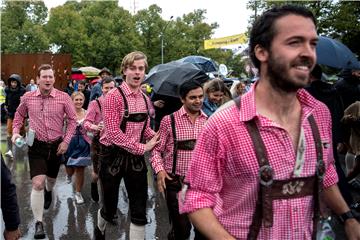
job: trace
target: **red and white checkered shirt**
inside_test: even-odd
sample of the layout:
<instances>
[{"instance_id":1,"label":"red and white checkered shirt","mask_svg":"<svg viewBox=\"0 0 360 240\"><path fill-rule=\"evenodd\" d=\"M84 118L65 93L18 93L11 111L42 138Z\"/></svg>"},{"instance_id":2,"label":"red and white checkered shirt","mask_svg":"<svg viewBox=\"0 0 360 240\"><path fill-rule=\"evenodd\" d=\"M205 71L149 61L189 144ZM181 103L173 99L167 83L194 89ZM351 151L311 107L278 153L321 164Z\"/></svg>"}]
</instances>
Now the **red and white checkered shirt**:
<instances>
[{"instance_id":1,"label":"red and white checkered shirt","mask_svg":"<svg viewBox=\"0 0 360 240\"><path fill-rule=\"evenodd\" d=\"M159 129L161 142L152 151L150 160L153 168L157 174L160 170L164 170L169 173L173 172L172 171L173 163L173 156L174 142L171 124L170 116L168 115L162 119ZM176 137L178 141L197 139L201 131L207 120L207 116L201 111L201 114L196 118L195 123L192 123L189 116L184 107L181 107L178 111L174 112L175 125L176 133ZM191 159L192 151L178 150L177 155L176 171L175 173L181 176L185 176L187 171L190 164Z\"/></svg>"},{"instance_id":2,"label":"red and white checkered shirt","mask_svg":"<svg viewBox=\"0 0 360 240\"><path fill-rule=\"evenodd\" d=\"M101 143L107 146L114 144L126 150L135 155L143 155L145 152L145 144L140 143L141 132L144 124L143 122L127 122L126 131L124 134L120 128L124 113L124 104L123 99L118 89L113 89L106 95L102 110L105 128L105 133L100 139ZM129 113L141 113L147 112L146 106L141 89L133 93L125 81L120 86L123 91L128 103ZM148 117L144 134L144 139L150 139L156 134L150 127L150 121ZM149 105L150 100L146 97Z\"/></svg>"},{"instance_id":3,"label":"red and white checkered shirt","mask_svg":"<svg viewBox=\"0 0 360 240\"><path fill-rule=\"evenodd\" d=\"M294 177L294 170L296 155L291 138L287 131L279 125L265 117L258 114L255 107L255 101L254 87L241 98L241 112L234 104L213 115L208 121L199 137L192 157L191 164L184 182L189 183L189 189L185 192L185 201L179 200L180 212L191 212L204 208L211 208L220 222L229 233L238 239L246 239L252 219L259 188L259 167L252 141L244 123L254 118L257 123L260 133L266 147L269 162L274 171L274 180L284 180ZM319 128L323 147L323 153L326 170L323 183L325 188L335 185L338 180L334 165L332 146L331 125L330 113L324 104L316 100L304 90L299 90L297 95L302 107L301 125L303 129L306 144L303 169L299 177L306 177L315 175L316 153L314 140L308 118L312 113ZM311 239L312 230L313 200L312 195L303 198L274 200L273 205L274 212L273 217L274 223L272 228L261 228L258 239Z\"/></svg>"},{"instance_id":4,"label":"red and white checkered shirt","mask_svg":"<svg viewBox=\"0 0 360 240\"><path fill-rule=\"evenodd\" d=\"M25 93L21 99L20 104L16 112L13 124L13 133L19 133L24 121L24 118L28 115L30 120L29 125L30 128L35 131L35 136L39 141L50 142L62 137L64 142L69 143L75 131L77 123L76 122L76 115L74 106L68 94L53 88L48 96L43 96L38 88L36 91ZM64 119L66 116L67 124L65 136L63 138Z\"/></svg>"},{"instance_id":5,"label":"red and white checkered shirt","mask_svg":"<svg viewBox=\"0 0 360 240\"><path fill-rule=\"evenodd\" d=\"M105 99L103 95L96 100L94 100L90 102L88 107L86 116L84 121L83 126L86 131L91 132L95 135L99 134L96 130L93 129L93 125L97 125L96 126L103 120L101 111L99 105L103 106ZM100 134L100 136L102 136L104 131L101 131ZM99 101L99 104L98 104L97 100Z\"/></svg>"}]
</instances>

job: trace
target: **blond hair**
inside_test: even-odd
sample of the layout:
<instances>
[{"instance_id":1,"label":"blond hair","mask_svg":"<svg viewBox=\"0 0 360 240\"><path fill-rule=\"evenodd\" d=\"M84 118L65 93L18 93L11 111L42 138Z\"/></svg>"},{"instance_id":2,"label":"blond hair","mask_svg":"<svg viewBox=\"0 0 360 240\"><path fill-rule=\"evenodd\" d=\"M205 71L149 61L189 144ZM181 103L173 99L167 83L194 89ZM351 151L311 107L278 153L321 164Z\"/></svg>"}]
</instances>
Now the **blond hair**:
<instances>
[{"instance_id":1,"label":"blond hair","mask_svg":"<svg viewBox=\"0 0 360 240\"><path fill-rule=\"evenodd\" d=\"M121 66L120 71L122 75L124 81L126 79L126 75L125 77L124 72L126 69L127 68L135 62L133 61L140 60L144 60L146 70L148 67L147 58L145 54L143 52L139 51L135 51L128 54L123 58Z\"/></svg>"}]
</instances>

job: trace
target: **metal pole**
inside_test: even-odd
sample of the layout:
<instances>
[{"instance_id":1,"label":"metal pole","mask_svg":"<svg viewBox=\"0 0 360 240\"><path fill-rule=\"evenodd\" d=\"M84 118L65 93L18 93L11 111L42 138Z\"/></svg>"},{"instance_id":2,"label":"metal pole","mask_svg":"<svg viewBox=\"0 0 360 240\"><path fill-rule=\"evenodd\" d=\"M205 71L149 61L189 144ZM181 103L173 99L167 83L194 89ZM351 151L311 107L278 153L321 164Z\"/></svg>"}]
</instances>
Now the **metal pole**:
<instances>
[{"instance_id":1,"label":"metal pole","mask_svg":"<svg viewBox=\"0 0 360 240\"><path fill-rule=\"evenodd\" d=\"M164 55L163 48L164 48L163 43L163 33L162 31L161 38L161 64L163 64L163 59Z\"/></svg>"},{"instance_id":2,"label":"metal pole","mask_svg":"<svg viewBox=\"0 0 360 240\"><path fill-rule=\"evenodd\" d=\"M166 29L170 22L173 17L172 15L170 18L170 21L166 23L166 24L162 30L161 35L161 64L165 63L164 62L163 59L164 61L164 34Z\"/></svg>"}]
</instances>

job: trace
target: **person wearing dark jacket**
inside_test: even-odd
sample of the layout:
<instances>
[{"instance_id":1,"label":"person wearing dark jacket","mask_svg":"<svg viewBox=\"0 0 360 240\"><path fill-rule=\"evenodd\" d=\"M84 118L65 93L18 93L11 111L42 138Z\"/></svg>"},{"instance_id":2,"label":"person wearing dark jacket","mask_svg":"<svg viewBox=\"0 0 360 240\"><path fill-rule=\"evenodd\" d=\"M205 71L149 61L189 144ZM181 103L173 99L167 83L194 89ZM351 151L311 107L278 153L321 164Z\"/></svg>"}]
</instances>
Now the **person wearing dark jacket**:
<instances>
[{"instance_id":1,"label":"person wearing dark jacket","mask_svg":"<svg viewBox=\"0 0 360 240\"><path fill-rule=\"evenodd\" d=\"M8 150L5 154L5 156L12 157L13 157L12 148L12 144L11 140L12 134L12 125L16 110L20 103L20 97L25 94L26 90L25 89L22 85L22 80L20 75L16 74L11 74L8 80L8 85L5 89L6 98L5 101L5 107L7 114L7 138Z\"/></svg>"},{"instance_id":2,"label":"person wearing dark jacket","mask_svg":"<svg viewBox=\"0 0 360 240\"><path fill-rule=\"evenodd\" d=\"M341 193L348 205L350 205L354 202L351 194L349 190L349 184L347 183L344 171L342 169L337 150L338 149L338 145L344 142L344 127L341 121L344 111L343 102L341 97L337 90L333 85L326 82L322 80L322 70L320 66L316 65L312 71L310 79L311 82L309 86L305 88L310 94L318 100L322 102L329 108L331 116L332 122L332 134L333 150L335 162L336 169L339 179L338 185Z\"/></svg>"},{"instance_id":3,"label":"person wearing dark jacket","mask_svg":"<svg viewBox=\"0 0 360 240\"><path fill-rule=\"evenodd\" d=\"M339 75L340 79L336 82L335 87L341 96L344 104L344 109L345 109L353 103L357 101L360 101L360 71L358 70L344 69Z\"/></svg>"},{"instance_id":4,"label":"person wearing dark jacket","mask_svg":"<svg viewBox=\"0 0 360 240\"><path fill-rule=\"evenodd\" d=\"M5 229L3 234L5 240L15 240L20 238L21 234L19 229L20 221L19 209L17 201L16 188L15 184L11 180L11 172L7 167L3 160L2 153L1 156L1 206L3 218L5 225Z\"/></svg>"}]
</instances>

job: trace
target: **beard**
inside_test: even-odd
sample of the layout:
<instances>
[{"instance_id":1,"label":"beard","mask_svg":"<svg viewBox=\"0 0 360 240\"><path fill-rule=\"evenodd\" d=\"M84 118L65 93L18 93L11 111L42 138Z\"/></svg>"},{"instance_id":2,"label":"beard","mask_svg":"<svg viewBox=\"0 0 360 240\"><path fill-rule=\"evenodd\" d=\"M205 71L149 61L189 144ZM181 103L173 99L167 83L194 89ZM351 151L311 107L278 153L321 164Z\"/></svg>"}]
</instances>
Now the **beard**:
<instances>
[{"instance_id":1,"label":"beard","mask_svg":"<svg viewBox=\"0 0 360 240\"><path fill-rule=\"evenodd\" d=\"M306 57L299 58L289 63L287 63L279 57L277 59L271 51L269 53L269 57L267 69L270 84L273 88L278 89L284 92L297 92L301 88L305 87L309 83L310 79L310 74L306 76L290 76L290 68L299 65L314 65L310 59Z\"/></svg>"}]
</instances>

